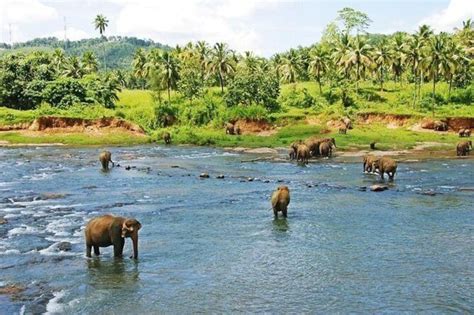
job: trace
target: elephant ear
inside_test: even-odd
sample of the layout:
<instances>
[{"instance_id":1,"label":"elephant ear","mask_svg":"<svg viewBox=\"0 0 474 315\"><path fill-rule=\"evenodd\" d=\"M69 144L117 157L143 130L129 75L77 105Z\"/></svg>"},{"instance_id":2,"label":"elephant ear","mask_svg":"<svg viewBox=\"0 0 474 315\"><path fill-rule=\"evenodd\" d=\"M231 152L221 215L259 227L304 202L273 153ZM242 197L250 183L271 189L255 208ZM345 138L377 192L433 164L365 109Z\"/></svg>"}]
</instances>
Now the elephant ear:
<instances>
[{"instance_id":1,"label":"elephant ear","mask_svg":"<svg viewBox=\"0 0 474 315\"><path fill-rule=\"evenodd\" d=\"M133 227L134 226L130 227L127 225L127 221L124 221L122 225L122 232L121 234L122 238L125 238L128 232L133 232Z\"/></svg>"}]
</instances>

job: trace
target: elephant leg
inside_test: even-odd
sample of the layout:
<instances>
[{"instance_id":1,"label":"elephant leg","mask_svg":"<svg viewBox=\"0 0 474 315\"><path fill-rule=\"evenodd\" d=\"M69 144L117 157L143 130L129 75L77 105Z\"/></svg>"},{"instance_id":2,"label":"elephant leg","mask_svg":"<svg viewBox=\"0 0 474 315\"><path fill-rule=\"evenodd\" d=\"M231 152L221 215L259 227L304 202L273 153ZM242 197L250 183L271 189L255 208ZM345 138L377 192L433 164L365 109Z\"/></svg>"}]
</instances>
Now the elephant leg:
<instances>
[{"instance_id":1,"label":"elephant leg","mask_svg":"<svg viewBox=\"0 0 474 315\"><path fill-rule=\"evenodd\" d=\"M283 217L286 218L287 218L287 209L283 209L285 210L282 210Z\"/></svg>"},{"instance_id":2,"label":"elephant leg","mask_svg":"<svg viewBox=\"0 0 474 315\"><path fill-rule=\"evenodd\" d=\"M86 257L91 257L91 254L92 246L88 244L86 246Z\"/></svg>"},{"instance_id":3,"label":"elephant leg","mask_svg":"<svg viewBox=\"0 0 474 315\"><path fill-rule=\"evenodd\" d=\"M273 209L274 217L277 218L278 217L278 213L277 210Z\"/></svg>"},{"instance_id":4,"label":"elephant leg","mask_svg":"<svg viewBox=\"0 0 474 315\"><path fill-rule=\"evenodd\" d=\"M121 238L115 245L114 243L114 257L122 257L125 240Z\"/></svg>"},{"instance_id":5,"label":"elephant leg","mask_svg":"<svg viewBox=\"0 0 474 315\"><path fill-rule=\"evenodd\" d=\"M94 253L97 257L98 256L100 255L99 246L95 245L94 246Z\"/></svg>"},{"instance_id":6,"label":"elephant leg","mask_svg":"<svg viewBox=\"0 0 474 315\"><path fill-rule=\"evenodd\" d=\"M383 180L384 178L384 171L382 170L380 170L381 179Z\"/></svg>"}]
</instances>

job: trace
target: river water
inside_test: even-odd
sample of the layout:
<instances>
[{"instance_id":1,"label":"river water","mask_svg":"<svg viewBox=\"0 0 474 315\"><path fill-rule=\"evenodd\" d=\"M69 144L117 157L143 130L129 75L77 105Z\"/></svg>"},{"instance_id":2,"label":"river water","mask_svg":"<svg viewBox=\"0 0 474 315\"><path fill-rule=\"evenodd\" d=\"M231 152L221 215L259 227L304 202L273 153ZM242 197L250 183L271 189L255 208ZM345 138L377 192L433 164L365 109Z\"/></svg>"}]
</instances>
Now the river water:
<instances>
[{"instance_id":1,"label":"river water","mask_svg":"<svg viewBox=\"0 0 474 315\"><path fill-rule=\"evenodd\" d=\"M361 163L326 160L303 167L288 163L255 162L240 163L255 157L210 148L145 146L112 149L113 157L122 165L106 173L99 171L98 148L44 148L0 149L0 213L8 222L0 226L0 286L17 285L26 289L12 296L0 295L0 314L23 313L105 313L109 314L269 312L274 313L397 313L401 312L474 313L474 193L462 187L474 187L474 159L437 160L399 164L399 173L386 191L377 193L360 189L381 181L375 176L363 174ZM102 248L101 258L86 259L83 232L89 218L106 213L134 217L141 222L138 261L130 260L131 242L128 238L125 245L126 259L113 259L111 248ZM289 186L291 194L288 219L274 220L269 201L271 193L281 183ZM65 251L59 249L60 242L69 242L72 249ZM210 179L199 179L200 172L209 172ZM215 178L222 173L225 179Z\"/></svg>"}]
</instances>

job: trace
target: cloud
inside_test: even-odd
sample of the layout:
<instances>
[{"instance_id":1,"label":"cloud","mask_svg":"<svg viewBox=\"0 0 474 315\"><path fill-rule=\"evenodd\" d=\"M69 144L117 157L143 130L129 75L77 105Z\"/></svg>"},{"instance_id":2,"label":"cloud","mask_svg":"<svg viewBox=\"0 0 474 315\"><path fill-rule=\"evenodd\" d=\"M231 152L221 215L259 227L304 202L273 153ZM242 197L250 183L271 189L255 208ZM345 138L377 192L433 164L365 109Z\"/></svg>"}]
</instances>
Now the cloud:
<instances>
[{"instance_id":1,"label":"cloud","mask_svg":"<svg viewBox=\"0 0 474 315\"><path fill-rule=\"evenodd\" d=\"M45 5L38 0L1 0L0 11L1 24L3 25L10 23L14 24L17 23L34 23L41 22L49 20L56 18L58 14L55 8Z\"/></svg>"},{"instance_id":2,"label":"cloud","mask_svg":"<svg viewBox=\"0 0 474 315\"><path fill-rule=\"evenodd\" d=\"M125 35L134 35L139 34L168 44L183 44L189 41L205 40L211 43L222 41L229 43L231 47L240 51L249 50L259 51L259 33L252 27L251 20L259 10L269 8L278 4L280 0L262 0L258 1L248 0L181 0L163 1L141 0L108 0L114 3L120 5L121 9L116 21L117 33Z\"/></svg>"},{"instance_id":3,"label":"cloud","mask_svg":"<svg viewBox=\"0 0 474 315\"><path fill-rule=\"evenodd\" d=\"M418 25L426 24L431 26L437 31L452 31L456 27L460 27L463 21L473 17L474 15L474 0L451 0L447 8L428 17L420 21Z\"/></svg>"},{"instance_id":4,"label":"cloud","mask_svg":"<svg viewBox=\"0 0 474 315\"><path fill-rule=\"evenodd\" d=\"M80 40L85 38L89 38L92 36L83 30L72 27L68 27L66 33L68 41L69 40ZM59 39L64 39L64 30L60 30L53 32L51 35Z\"/></svg>"}]
</instances>

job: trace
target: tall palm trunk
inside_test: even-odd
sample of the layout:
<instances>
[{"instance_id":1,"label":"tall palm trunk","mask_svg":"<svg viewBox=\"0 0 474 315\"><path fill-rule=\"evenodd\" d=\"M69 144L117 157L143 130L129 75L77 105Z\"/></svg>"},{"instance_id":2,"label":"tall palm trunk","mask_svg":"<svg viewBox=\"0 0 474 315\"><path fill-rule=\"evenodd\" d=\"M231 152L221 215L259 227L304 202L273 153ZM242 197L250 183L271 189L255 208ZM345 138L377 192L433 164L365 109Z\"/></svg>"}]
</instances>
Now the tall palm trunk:
<instances>
[{"instance_id":1,"label":"tall palm trunk","mask_svg":"<svg viewBox=\"0 0 474 315\"><path fill-rule=\"evenodd\" d=\"M360 77L359 68L359 63L357 63L356 72L356 91L357 95L359 91L359 75Z\"/></svg>"},{"instance_id":2,"label":"tall palm trunk","mask_svg":"<svg viewBox=\"0 0 474 315\"><path fill-rule=\"evenodd\" d=\"M437 74L435 73L433 77L433 85L432 98L433 96L432 105L432 112L433 118L435 115L435 105L436 101L435 100L435 96L436 84Z\"/></svg>"},{"instance_id":3,"label":"tall palm trunk","mask_svg":"<svg viewBox=\"0 0 474 315\"><path fill-rule=\"evenodd\" d=\"M319 87L319 94L322 95L322 91L321 80L319 72L318 71L317 79Z\"/></svg>"},{"instance_id":4,"label":"tall palm trunk","mask_svg":"<svg viewBox=\"0 0 474 315\"><path fill-rule=\"evenodd\" d=\"M221 92L223 95L224 91L224 81L223 76L221 72L219 72L219 79L221 88Z\"/></svg>"},{"instance_id":5,"label":"tall palm trunk","mask_svg":"<svg viewBox=\"0 0 474 315\"><path fill-rule=\"evenodd\" d=\"M450 98L452 86L453 77L451 74L449 81L448 97L448 101Z\"/></svg>"}]
</instances>

